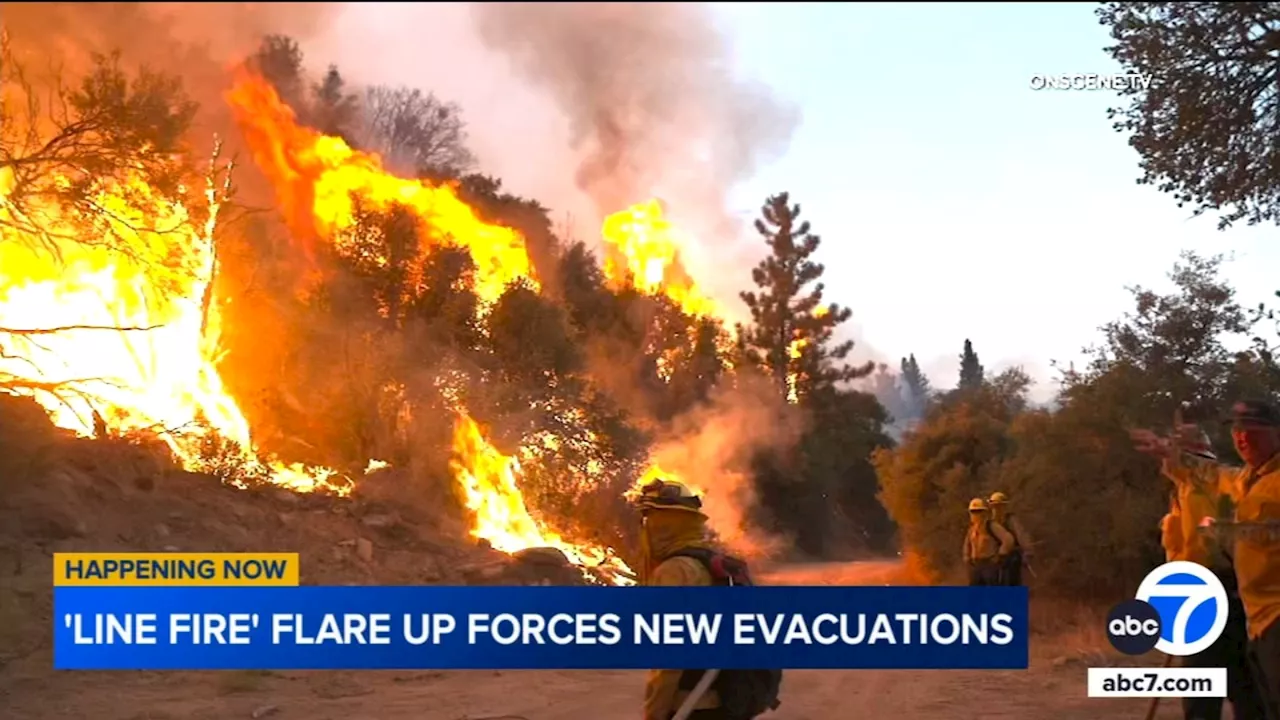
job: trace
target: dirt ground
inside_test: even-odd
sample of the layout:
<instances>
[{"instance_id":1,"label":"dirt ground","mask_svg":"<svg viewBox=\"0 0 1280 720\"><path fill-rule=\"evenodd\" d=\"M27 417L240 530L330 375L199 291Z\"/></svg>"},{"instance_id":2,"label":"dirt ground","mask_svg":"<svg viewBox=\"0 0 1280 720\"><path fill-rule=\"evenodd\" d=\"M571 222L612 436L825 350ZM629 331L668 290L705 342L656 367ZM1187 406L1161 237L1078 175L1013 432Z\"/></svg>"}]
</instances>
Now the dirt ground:
<instances>
[{"instance_id":1,"label":"dirt ground","mask_svg":"<svg viewBox=\"0 0 1280 720\"><path fill-rule=\"evenodd\" d=\"M50 646L52 553L59 551L300 551L303 584L509 584L529 579L496 577L485 570L511 558L466 540L466 528L431 514L414 514L410 502L384 496L338 501L272 490L248 492L159 465L144 451L127 446L52 438L43 430L17 435L12 420L0 437L0 715L10 718L124 720L270 718L281 720L612 720L638 717L643 681L642 672L546 671L492 672L53 672ZM1086 667L1124 662L1098 650L1107 646L1097 617L1062 623L1072 612L1038 604L1033 596L1033 629L1044 616L1055 629L1032 637L1032 667L1024 672L792 671L785 675L782 707L768 719L805 720L890 717L901 720L1142 718L1149 700L1102 700L1086 698ZM890 561L758 568L761 581L771 584L892 584L904 580L900 564ZM1158 718L1180 717L1176 701L1164 700Z\"/></svg>"}]
</instances>

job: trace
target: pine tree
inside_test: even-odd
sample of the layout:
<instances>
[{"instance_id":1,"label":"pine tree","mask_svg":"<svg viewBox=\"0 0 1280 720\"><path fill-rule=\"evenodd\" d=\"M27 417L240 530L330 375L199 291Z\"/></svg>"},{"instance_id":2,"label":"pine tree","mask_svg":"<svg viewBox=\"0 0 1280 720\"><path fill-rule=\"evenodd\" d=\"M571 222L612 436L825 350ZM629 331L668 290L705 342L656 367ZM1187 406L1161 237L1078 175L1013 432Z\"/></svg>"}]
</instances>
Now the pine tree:
<instances>
[{"instance_id":1,"label":"pine tree","mask_svg":"<svg viewBox=\"0 0 1280 720\"><path fill-rule=\"evenodd\" d=\"M900 375L907 403L913 417L921 416L927 406L931 390L929 380L921 370L915 357L912 353L907 358L903 358L900 365L901 373Z\"/></svg>"},{"instance_id":2,"label":"pine tree","mask_svg":"<svg viewBox=\"0 0 1280 720\"><path fill-rule=\"evenodd\" d=\"M963 352L960 357L960 375L957 388L962 390L975 389L981 387L984 381L984 370L970 340L966 338Z\"/></svg>"},{"instance_id":3,"label":"pine tree","mask_svg":"<svg viewBox=\"0 0 1280 720\"><path fill-rule=\"evenodd\" d=\"M822 241L811 232L809 223L800 219L800 206L789 204L789 195L785 192L768 198L755 225L772 252L752 270L752 281L760 288L760 292L742 291L741 296L751 312L753 321L744 338L752 362L766 371L774 380L784 395L797 402L817 390L828 389L840 382L865 377L873 373L874 363L853 367L843 362L855 345L852 341L833 344L834 329L851 317L851 310L833 304L824 306L822 297L824 265L810 260Z\"/></svg>"}]
</instances>

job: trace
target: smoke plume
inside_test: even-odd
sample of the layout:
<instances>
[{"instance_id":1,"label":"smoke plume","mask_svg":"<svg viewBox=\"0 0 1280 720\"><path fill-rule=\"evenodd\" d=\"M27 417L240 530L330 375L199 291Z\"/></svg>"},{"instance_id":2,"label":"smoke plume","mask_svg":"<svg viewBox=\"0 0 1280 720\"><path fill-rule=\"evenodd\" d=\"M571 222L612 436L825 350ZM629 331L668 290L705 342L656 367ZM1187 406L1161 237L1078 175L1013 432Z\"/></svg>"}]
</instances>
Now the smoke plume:
<instances>
[{"instance_id":1,"label":"smoke plume","mask_svg":"<svg viewBox=\"0 0 1280 720\"><path fill-rule=\"evenodd\" d=\"M735 237L737 226L727 207L727 194L737 182L749 177L759 165L784 151L799 120L798 111L777 101L765 86L734 77L730 47L712 23L709 7L699 4L581 3L568 4L477 3L471 7L479 36L488 47L506 56L518 74L544 87L569 120L574 148L582 155L576 173L577 186L590 197L600 217L655 195L672 202L674 213L696 216L719 239Z\"/></svg>"},{"instance_id":2,"label":"smoke plume","mask_svg":"<svg viewBox=\"0 0 1280 720\"><path fill-rule=\"evenodd\" d=\"M787 448L795 443L803 429L801 418L794 407L782 402L773 384L765 379L742 377L735 387L718 389L709 403L678 418L665 438L656 445L651 457L662 469L680 478L704 494L704 511L719 540L739 557L755 560L775 558L791 540L766 531L753 522L753 514L759 505L749 463L758 450Z\"/></svg>"},{"instance_id":3,"label":"smoke plume","mask_svg":"<svg viewBox=\"0 0 1280 720\"><path fill-rule=\"evenodd\" d=\"M0 3L0 15L14 45L48 56L55 53L70 62L92 53L120 52L125 59L149 64L170 72L185 72L191 68L170 64L175 60L192 60L191 50L208 62L223 64L236 61L255 48L263 34L284 33L301 39L320 31L337 12L334 3L150 3L124 2L120 3Z\"/></svg>"},{"instance_id":4,"label":"smoke plume","mask_svg":"<svg viewBox=\"0 0 1280 720\"><path fill-rule=\"evenodd\" d=\"M118 53L126 68L142 66L181 78L185 93L200 105L192 140L209 143L214 133L230 141L236 135L222 94L229 85L229 69L255 50L264 34L279 33L303 39L322 31L337 14L339 5L330 3L138 3L5 3L0 3L0 18L16 59L24 64L24 74L37 87L52 87L55 83L74 87L80 75L89 68L92 55Z\"/></svg>"}]
</instances>

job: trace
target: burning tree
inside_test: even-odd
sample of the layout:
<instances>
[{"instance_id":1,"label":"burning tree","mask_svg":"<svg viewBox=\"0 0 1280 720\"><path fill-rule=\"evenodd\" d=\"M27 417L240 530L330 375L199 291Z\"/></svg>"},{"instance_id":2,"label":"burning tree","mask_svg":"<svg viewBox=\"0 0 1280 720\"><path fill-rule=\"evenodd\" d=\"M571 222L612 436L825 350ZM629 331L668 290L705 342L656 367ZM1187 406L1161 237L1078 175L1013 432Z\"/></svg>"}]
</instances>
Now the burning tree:
<instances>
[{"instance_id":1,"label":"burning tree","mask_svg":"<svg viewBox=\"0 0 1280 720\"><path fill-rule=\"evenodd\" d=\"M333 471L286 465L257 457L247 423L218 373L220 310L212 289L218 262L214 238L218 212L231 193L230 167L219 167L217 156L202 180L183 138L196 111L177 80L142 68L132 78L121 68L118 56L98 57L75 90L63 90L59 76L38 81L13 56L6 41L3 50L3 99L0 145L0 390L32 397L47 409L56 425L90 436L144 432L159 436L188 469L211 472L231 481L267 480L309 489L325 484ZM39 87L50 82L55 91L45 94Z\"/></svg>"},{"instance_id":2,"label":"burning tree","mask_svg":"<svg viewBox=\"0 0 1280 720\"><path fill-rule=\"evenodd\" d=\"M34 86L25 67L13 56L6 38L0 41L0 187L4 194L0 225L6 229L6 242L40 243L41 249L59 256L66 245L98 245L134 258L153 259L142 244L150 236L175 230L151 217L133 218L129 212L156 202L178 204L188 200L182 184L192 179L182 140L196 112L196 105L185 98L178 80L143 69L131 80L119 66L119 56L95 56L94 67L75 90L64 90L56 77L58 90L46 96ZM127 172L129 182L121 182L121 172Z\"/></svg>"},{"instance_id":3,"label":"burning tree","mask_svg":"<svg viewBox=\"0 0 1280 720\"><path fill-rule=\"evenodd\" d=\"M790 402L796 402L802 397L843 382L868 377L874 370L874 362L852 367L843 363L854 347L853 341L833 342L834 330L851 317L851 310L834 304L823 305L824 284L820 280L826 268L810 259L822 243L819 237L811 233L809 222L800 219L800 205L791 203L787 192L768 198L755 225L771 252L752 272L752 279L761 291L745 291L740 295L752 313L753 328L739 331L745 339L748 358L773 378Z\"/></svg>"},{"instance_id":4,"label":"burning tree","mask_svg":"<svg viewBox=\"0 0 1280 720\"><path fill-rule=\"evenodd\" d=\"M749 328L739 328L741 358L751 367L763 370L785 400L806 410L811 426L793 452L762 456L756 471L766 503L780 523L796 529L798 545L806 551L821 555L832 528L856 528L867 535L845 541L864 545L872 534L883 537L888 519L872 500L876 491L875 472L866 459L873 449L893 444L883 431L887 413L873 395L849 389L848 382L868 377L874 370L874 362L852 365L845 363L855 344L851 340L835 341L836 329L851 317L851 310L823 302L823 265L812 260L821 243L786 192L768 198L754 227L772 251L751 273L759 291L741 293L754 321Z\"/></svg>"},{"instance_id":5,"label":"burning tree","mask_svg":"<svg viewBox=\"0 0 1280 720\"><path fill-rule=\"evenodd\" d=\"M190 283L191 259L178 257L178 248L166 248L166 234L190 232L207 220L211 206L187 210L184 183L193 180L190 166L184 161L182 141L196 110L176 80L144 70L131 80L120 67L118 57L95 57L93 68L75 89L64 89L57 76L55 92L42 94L4 36L0 41L0 269L6 296L0 318L0 355L6 361L0 371L0 382L5 388L80 393L85 383L104 380L98 376L49 375L29 355L73 337L86 340L92 333L146 333L158 328L151 322L120 323L109 297L65 313L21 304L16 295L51 292L62 296L73 288L59 286L59 276L69 268L109 274L116 265L126 265L144 281L129 297L136 304L161 303Z\"/></svg>"}]
</instances>

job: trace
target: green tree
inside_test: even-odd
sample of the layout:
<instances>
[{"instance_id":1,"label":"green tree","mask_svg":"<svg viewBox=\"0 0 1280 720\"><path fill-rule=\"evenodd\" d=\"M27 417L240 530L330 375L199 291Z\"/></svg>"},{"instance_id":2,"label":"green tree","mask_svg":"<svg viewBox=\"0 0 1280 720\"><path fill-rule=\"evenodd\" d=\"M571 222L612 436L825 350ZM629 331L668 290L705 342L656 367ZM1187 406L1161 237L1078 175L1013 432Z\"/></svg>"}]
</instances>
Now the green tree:
<instances>
[{"instance_id":1,"label":"green tree","mask_svg":"<svg viewBox=\"0 0 1280 720\"><path fill-rule=\"evenodd\" d=\"M681 358L685 361L677 368L673 385L685 390L685 398L677 404L681 411L686 410L693 405L706 402L712 390L719 382L726 369L720 354L725 342L725 332L722 324L715 319L703 317L694 320L692 338L688 345L688 352Z\"/></svg>"},{"instance_id":2,"label":"green tree","mask_svg":"<svg viewBox=\"0 0 1280 720\"><path fill-rule=\"evenodd\" d=\"M426 356L446 347L463 356L479 347L483 335L478 315L480 301L475 289L475 263L468 249L454 246L440 246L432 249L422 263L417 287L409 302L408 312L411 317L421 323L415 330L421 331L422 337L416 342L414 352Z\"/></svg>"},{"instance_id":3,"label":"green tree","mask_svg":"<svg viewBox=\"0 0 1280 720\"><path fill-rule=\"evenodd\" d=\"M820 237L812 233L808 221L800 220L800 205L791 203L787 192L768 198L755 225L771 253L752 270L752 278L759 291L743 291L741 297L750 310L753 322L743 335L751 363L765 369L784 396L792 393L788 383L794 382L794 394L797 400L818 390L833 387L838 383L868 376L874 371L874 362L852 367L844 362L854 346L853 341L833 342L834 330L851 317L851 310L834 304L823 305L824 284L820 281L825 267L811 259L821 244Z\"/></svg>"},{"instance_id":4,"label":"green tree","mask_svg":"<svg viewBox=\"0 0 1280 720\"><path fill-rule=\"evenodd\" d=\"M957 389L962 391L977 389L983 385L985 377L985 371L976 353L970 340L966 339L964 343L964 348L960 358L960 371Z\"/></svg>"},{"instance_id":5,"label":"green tree","mask_svg":"<svg viewBox=\"0 0 1280 720\"><path fill-rule=\"evenodd\" d=\"M1225 343L1246 340L1250 320L1235 299L1235 292L1220 276L1221 259L1185 253L1169 273L1173 291L1161 293L1142 287L1131 288L1134 310L1103 326L1103 343L1089 349L1090 361L1081 372L1068 374L1060 397L1061 409L1052 415L1031 414L1013 433L1018 452L1003 470L1004 489L1019 498L1024 519L1037 528L1042 551L1037 572L1058 591L1086 596L1129 589L1161 556L1155 525L1165 511L1168 486L1154 461L1135 452L1126 431L1137 426L1168 431L1175 409L1185 406L1185 420L1202 423L1225 458L1231 456L1231 441L1218 422L1205 422L1220 416L1238 388L1248 383L1260 361L1251 351L1231 352ZM1097 570L1105 557L1108 570Z\"/></svg>"},{"instance_id":6,"label":"green tree","mask_svg":"<svg viewBox=\"0 0 1280 720\"><path fill-rule=\"evenodd\" d=\"M1280 6L1271 3L1153 2L1107 2L1097 11L1101 24L1108 27L1115 44L1106 49L1125 72L1147 75L1151 80L1149 87L1133 86L1121 92L1130 99L1127 107L1110 111L1117 131L1131 133L1130 144L1141 155L1141 184L1149 184L1174 195L1180 206L1191 205L1197 215L1209 210L1220 212L1220 228L1244 218L1249 225L1280 220L1280 144L1276 141L1280 118L1280 104L1276 99L1277 67L1280 62Z\"/></svg>"},{"instance_id":7,"label":"green tree","mask_svg":"<svg viewBox=\"0 0 1280 720\"><path fill-rule=\"evenodd\" d=\"M1026 386L1011 377L1010 381L979 386L934 410L907 433L897 447L877 450L871 457L879 479L879 498L896 525L902 547L923 562L923 567L938 579L956 580L963 574L958 560L966 522L965 508L972 497L984 497L997 489L1001 465L1013 450L1009 429L1025 399Z\"/></svg>"},{"instance_id":8,"label":"green tree","mask_svg":"<svg viewBox=\"0 0 1280 720\"><path fill-rule=\"evenodd\" d=\"M1222 257L1204 258L1187 251L1168 274L1176 291L1164 295L1142 287L1131 288L1136 310L1103 327L1104 342L1093 350L1083 383L1122 368L1132 368L1141 378L1150 419L1164 424L1178 405L1188 403L1193 414L1215 416L1230 399L1225 394L1227 381L1236 371L1236 354L1224 347L1223 340L1234 336L1243 339L1252 323L1235 298L1235 291L1219 277ZM1071 398L1071 384L1067 386L1066 398Z\"/></svg>"},{"instance_id":9,"label":"green tree","mask_svg":"<svg viewBox=\"0 0 1280 720\"><path fill-rule=\"evenodd\" d=\"M888 548L893 536L893 524L883 505L877 500L878 477L871 458L877 450L893 447L894 443L884 429L890 418L881 401L870 393L833 389L818 394L809 401L813 422L801 440L802 474L810 491L803 495L803 510L797 519L797 544L815 556L831 556L835 550L845 550L881 552Z\"/></svg>"},{"instance_id":10,"label":"green tree","mask_svg":"<svg viewBox=\"0 0 1280 720\"><path fill-rule=\"evenodd\" d=\"M646 438L638 433L614 400L598 391L586 365L585 349L564 308L520 281L507 288L486 319L486 356L478 361L481 371L469 385L466 404L494 424L494 444L506 454L518 454L522 469L521 486L533 512L551 529L572 537L618 546L627 534L614 531L626 527L626 505L616 502L640 471L647 454Z\"/></svg>"},{"instance_id":11,"label":"green tree","mask_svg":"<svg viewBox=\"0 0 1280 720\"><path fill-rule=\"evenodd\" d=\"M512 285L499 299L488 317L488 343L502 377L509 385L518 386L527 393L540 393L553 387L542 381L548 378L565 377L580 371L583 358L573 340L572 332L561 308L540 296L524 281Z\"/></svg>"},{"instance_id":12,"label":"green tree","mask_svg":"<svg viewBox=\"0 0 1280 720\"><path fill-rule=\"evenodd\" d=\"M568 245L560 256L557 271L560 280L559 291L573 325L585 334L594 335L609 328L618 326L621 319L618 315L619 308L615 297L607 289L604 274L595 256L585 244L579 241Z\"/></svg>"},{"instance_id":13,"label":"green tree","mask_svg":"<svg viewBox=\"0 0 1280 720\"><path fill-rule=\"evenodd\" d=\"M1057 595L1104 602L1108 608L1117 596L1132 593L1144 574L1163 560L1156 523L1167 508L1168 481L1161 477L1154 461L1135 452L1122 419L1128 412L1130 382L1136 378L1110 375L1078 391L1076 398L1054 413L1033 410L1016 417L1007 436L1015 452L1001 464L999 475L989 487L1009 494L1016 512L1035 540L1034 582Z\"/></svg>"}]
</instances>

